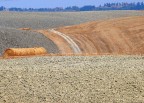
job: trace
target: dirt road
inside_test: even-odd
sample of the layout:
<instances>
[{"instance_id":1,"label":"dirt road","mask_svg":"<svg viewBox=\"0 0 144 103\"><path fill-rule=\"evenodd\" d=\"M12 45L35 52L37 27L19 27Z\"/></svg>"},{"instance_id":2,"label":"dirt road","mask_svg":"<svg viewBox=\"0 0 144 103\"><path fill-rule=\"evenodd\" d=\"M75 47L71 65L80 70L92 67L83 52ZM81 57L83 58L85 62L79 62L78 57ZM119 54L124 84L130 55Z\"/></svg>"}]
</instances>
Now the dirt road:
<instances>
[{"instance_id":1,"label":"dirt road","mask_svg":"<svg viewBox=\"0 0 144 103\"><path fill-rule=\"evenodd\" d=\"M74 53L81 53L81 51L79 47L70 37L65 34L60 32L53 29L49 29L49 31L58 35L62 37L68 42Z\"/></svg>"},{"instance_id":2,"label":"dirt road","mask_svg":"<svg viewBox=\"0 0 144 103\"><path fill-rule=\"evenodd\" d=\"M73 52L72 48L71 48L66 40L62 37L58 35L47 30L36 30L36 32L40 33L47 37L49 39L53 41L57 46L59 50L59 53L62 54L69 54L73 53Z\"/></svg>"}]
</instances>

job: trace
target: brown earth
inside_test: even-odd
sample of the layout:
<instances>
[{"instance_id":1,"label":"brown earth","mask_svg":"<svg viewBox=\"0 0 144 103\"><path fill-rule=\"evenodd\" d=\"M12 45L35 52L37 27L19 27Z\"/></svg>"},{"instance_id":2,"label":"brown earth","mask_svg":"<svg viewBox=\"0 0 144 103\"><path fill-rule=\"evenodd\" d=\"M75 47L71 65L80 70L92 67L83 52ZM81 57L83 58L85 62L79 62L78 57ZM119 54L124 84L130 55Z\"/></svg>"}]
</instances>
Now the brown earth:
<instances>
[{"instance_id":1,"label":"brown earth","mask_svg":"<svg viewBox=\"0 0 144 103\"><path fill-rule=\"evenodd\" d=\"M73 51L70 47L68 43L67 43L65 39L56 34L52 33L47 30L38 30L35 32L38 32L45 35L47 37L55 43L59 49L61 54L72 53L73 53Z\"/></svg>"},{"instance_id":2,"label":"brown earth","mask_svg":"<svg viewBox=\"0 0 144 103\"><path fill-rule=\"evenodd\" d=\"M140 17L131 17L121 18L103 21L100 21L90 22L78 25L73 26L63 27L56 29L56 30L65 34L72 38L78 45L83 53L88 53L107 54L144 54L144 17L142 16Z\"/></svg>"}]
</instances>

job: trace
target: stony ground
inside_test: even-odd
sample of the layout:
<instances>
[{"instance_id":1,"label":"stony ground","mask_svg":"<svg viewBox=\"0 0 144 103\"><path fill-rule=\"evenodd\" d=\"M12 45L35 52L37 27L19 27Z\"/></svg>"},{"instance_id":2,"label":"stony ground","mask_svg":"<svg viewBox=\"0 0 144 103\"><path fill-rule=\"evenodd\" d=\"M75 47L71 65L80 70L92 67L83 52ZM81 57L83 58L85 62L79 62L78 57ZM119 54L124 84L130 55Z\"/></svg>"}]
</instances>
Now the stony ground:
<instances>
[{"instance_id":1,"label":"stony ground","mask_svg":"<svg viewBox=\"0 0 144 103\"><path fill-rule=\"evenodd\" d=\"M76 56L71 57L35 57L29 58L0 60L0 103L143 103L144 101L144 56L93 56L89 57L85 56Z\"/></svg>"}]
</instances>

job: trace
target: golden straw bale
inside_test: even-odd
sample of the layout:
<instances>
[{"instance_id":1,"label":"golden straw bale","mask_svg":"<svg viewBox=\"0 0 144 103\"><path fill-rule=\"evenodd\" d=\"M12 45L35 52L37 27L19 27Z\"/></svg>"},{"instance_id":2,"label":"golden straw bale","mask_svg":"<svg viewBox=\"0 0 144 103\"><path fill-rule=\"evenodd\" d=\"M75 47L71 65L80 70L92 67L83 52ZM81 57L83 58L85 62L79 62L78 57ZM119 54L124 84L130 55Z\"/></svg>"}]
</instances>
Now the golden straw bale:
<instances>
[{"instance_id":1,"label":"golden straw bale","mask_svg":"<svg viewBox=\"0 0 144 103\"><path fill-rule=\"evenodd\" d=\"M37 47L33 48L12 48L6 49L3 56L4 58L12 56L26 56L39 55L47 54L47 52L45 48L41 47Z\"/></svg>"},{"instance_id":2,"label":"golden straw bale","mask_svg":"<svg viewBox=\"0 0 144 103\"><path fill-rule=\"evenodd\" d=\"M20 30L31 30L31 28L20 28Z\"/></svg>"}]
</instances>

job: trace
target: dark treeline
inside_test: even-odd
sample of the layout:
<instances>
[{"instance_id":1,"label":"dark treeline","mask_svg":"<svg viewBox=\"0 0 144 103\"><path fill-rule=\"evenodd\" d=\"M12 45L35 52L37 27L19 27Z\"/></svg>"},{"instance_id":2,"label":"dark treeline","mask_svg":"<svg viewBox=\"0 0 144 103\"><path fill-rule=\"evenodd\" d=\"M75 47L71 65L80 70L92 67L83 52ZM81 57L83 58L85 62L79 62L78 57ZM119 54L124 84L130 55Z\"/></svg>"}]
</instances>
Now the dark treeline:
<instances>
[{"instance_id":1,"label":"dark treeline","mask_svg":"<svg viewBox=\"0 0 144 103\"><path fill-rule=\"evenodd\" d=\"M130 3L125 2L121 3L106 3L103 5L98 6L98 7L92 5L82 6L84 7L73 6L64 8L60 7L52 8L18 8L14 7L10 8L6 8L2 6L0 7L0 11L19 11L24 12L22 11L37 12L53 12L68 11L93 11L108 10L144 10L144 2Z\"/></svg>"}]
</instances>

